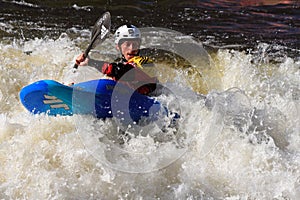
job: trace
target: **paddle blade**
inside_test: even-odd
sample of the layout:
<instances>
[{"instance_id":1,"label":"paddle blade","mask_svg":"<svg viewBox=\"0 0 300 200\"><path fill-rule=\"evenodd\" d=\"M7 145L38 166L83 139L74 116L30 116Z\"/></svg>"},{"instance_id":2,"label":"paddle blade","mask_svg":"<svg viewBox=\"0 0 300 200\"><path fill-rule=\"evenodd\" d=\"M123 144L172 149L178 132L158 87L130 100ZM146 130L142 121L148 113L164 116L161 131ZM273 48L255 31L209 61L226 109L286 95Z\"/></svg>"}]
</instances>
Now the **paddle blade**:
<instances>
[{"instance_id":1,"label":"paddle blade","mask_svg":"<svg viewBox=\"0 0 300 200\"><path fill-rule=\"evenodd\" d=\"M109 12L105 12L97 21L92 31L91 39L93 43L92 48L98 45L103 42L106 38L109 32L110 32L111 24L111 16Z\"/></svg>"}]
</instances>

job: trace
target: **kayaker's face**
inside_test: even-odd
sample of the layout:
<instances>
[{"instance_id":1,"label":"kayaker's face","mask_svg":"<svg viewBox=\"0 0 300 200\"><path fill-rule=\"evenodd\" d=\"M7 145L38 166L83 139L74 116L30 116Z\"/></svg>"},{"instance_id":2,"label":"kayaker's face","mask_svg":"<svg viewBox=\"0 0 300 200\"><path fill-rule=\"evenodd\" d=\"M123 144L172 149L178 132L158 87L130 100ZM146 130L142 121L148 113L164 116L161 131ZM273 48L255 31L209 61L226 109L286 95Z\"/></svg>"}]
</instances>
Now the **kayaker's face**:
<instances>
[{"instance_id":1,"label":"kayaker's face","mask_svg":"<svg viewBox=\"0 0 300 200\"><path fill-rule=\"evenodd\" d=\"M119 46L117 46L117 49L119 49L124 57L125 57L126 60L129 60L138 54L140 46L140 41L138 40L127 40L129 41L125 41Z\"/></svg>"}]
</instances>

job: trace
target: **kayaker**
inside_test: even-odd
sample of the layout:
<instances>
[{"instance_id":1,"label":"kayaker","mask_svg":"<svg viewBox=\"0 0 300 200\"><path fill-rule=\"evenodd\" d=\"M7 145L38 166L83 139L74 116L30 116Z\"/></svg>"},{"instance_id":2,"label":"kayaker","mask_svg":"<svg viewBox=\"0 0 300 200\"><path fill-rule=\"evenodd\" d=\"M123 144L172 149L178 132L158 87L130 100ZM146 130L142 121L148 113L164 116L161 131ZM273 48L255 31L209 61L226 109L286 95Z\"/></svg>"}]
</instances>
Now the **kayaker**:
<instances>
[{"instance_id":1,"label":"kayaker","mask_svg":"<svg viewBox=\"0 0 300 200\"><path fill-rule=\"evenodd\" d=\"M97 66L95 66L97 62L91 61L93 59L85 58L83 53L78 56L76 60L76 64L80 66L88 65L92 66L93 65L109 78L114 79L112 80L120 81L125 84L142 94L149 95L156 89L158 81L156 77L151 77L141 70L143 65L152 63L152 61L149 57L141 56L139 55L140 51L141 41L141 32L136 26L132 25L122 25L116 30L115 35L115 41L116 49L121 53L121 57L112 63L106 63L102 62L99 67L99 61Z\"/></svg>"}]
</instances>

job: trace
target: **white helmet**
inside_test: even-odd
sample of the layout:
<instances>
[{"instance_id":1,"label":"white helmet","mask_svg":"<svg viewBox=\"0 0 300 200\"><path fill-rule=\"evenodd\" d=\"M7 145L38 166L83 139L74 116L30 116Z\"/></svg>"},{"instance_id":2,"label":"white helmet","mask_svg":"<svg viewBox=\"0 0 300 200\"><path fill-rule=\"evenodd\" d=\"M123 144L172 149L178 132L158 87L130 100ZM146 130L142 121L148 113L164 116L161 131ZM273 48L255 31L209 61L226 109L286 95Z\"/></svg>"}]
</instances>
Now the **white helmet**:
<instances>
[{"instance_id":1,"label":"white helmet","mask_svg":"<svg viewBox=\"0 0 300 200\"><path fill-rule=\"evenodd\" d=\"M141 34L139 29L133 25L123 25L117 29L115 33L115 44L119 45L121 40L133 39L137 39L141 40Z\"/></svg>"}]
</instances>

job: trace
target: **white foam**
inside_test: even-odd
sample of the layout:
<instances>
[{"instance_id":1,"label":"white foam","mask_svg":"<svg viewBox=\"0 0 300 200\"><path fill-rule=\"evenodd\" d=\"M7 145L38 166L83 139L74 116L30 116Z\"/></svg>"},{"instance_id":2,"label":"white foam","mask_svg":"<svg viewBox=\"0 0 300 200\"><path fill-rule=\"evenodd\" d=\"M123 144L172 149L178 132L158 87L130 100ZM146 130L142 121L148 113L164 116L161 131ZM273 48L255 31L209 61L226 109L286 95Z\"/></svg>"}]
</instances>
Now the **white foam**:
<instances>
[{"instance_id":1,"label":"white foam","mask_svg":"<svg viewBox=\"0 0 300 200\"><path fill-rule=\"evenodd\" d=\"M218 69L223 68L223 76L213 80L223 87L217 87L207 95L215 97L210 106L205 106L205 100L190 92L180 93L183 87L189 87L186 79L178 78L172 83L175 87L169 87L177 96L181 111L180 134L186 138L181 144L186 148L182 156L177 157L179 143L165 141L158 143L148 135L140 135L119 148L132 153L121 160L116 160L113 166L135 167L134 163L140 163L136 168L141 173L127 173L104 162L91 154L80 137L85 134L88 141L95 142L88 136L93 135L101 138L105 134L112 137L104 138L110 142L101 144L111 144L117 129L111 121L99 121L89 116L55 117L28 114L19 101L18 93L23 86L41 79L51 79L65 81L77 55L81 52L65 34L58 39L36 39L18 44L6 45L0 44L1 55L0 72L0 108L1 112L0 119L0 198L43 199L49 198L54 199L123 199L151 198L174 199L198 198L229 199L260 199L285 198L296 199L299 195L300 146L299 123L299 63L290 57L275 67L270 63L264 63L265 69L250 62L253 56L237 51L219 50L214 60ZM146 154L151 162L141 162L147 157L135 154L137 150ZM169 163L164 163L162 158L178 158ZM165 167L157 169L158 163ZM152 170L146 170L142 173L143 167ZM179 69L178 74L184 76ZM157 130L149 128L149 132ZM160 151L156 151L160 143ZM229 89L235 86L239 89ZM25 55L24 51L31 53Z\"/></svg>"}]
</instances>

